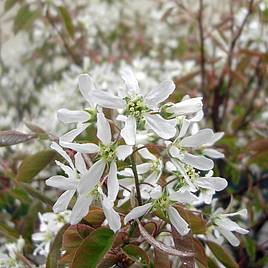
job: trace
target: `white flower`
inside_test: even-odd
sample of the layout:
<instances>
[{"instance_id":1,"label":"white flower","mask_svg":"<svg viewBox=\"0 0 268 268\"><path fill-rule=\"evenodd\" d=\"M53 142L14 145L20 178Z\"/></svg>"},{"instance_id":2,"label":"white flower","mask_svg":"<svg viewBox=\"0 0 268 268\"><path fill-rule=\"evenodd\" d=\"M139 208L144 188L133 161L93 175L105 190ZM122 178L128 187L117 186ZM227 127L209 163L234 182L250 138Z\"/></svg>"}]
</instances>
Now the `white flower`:
<instances>
[{"instance_id":1,"label":"white flower","mask_svg":"<svg viewBox=\"0 0 268 268\"><path fill-rule=\"evenodd\" d=\"M82 156L79 152L75 154L74 159L74 165L71 159L68 155L57 143L53 142L51 148L57 151L67 162L68 166L58 161L55 163L66 173L67 177L60 175L53 176L46 180L46 185L57 188L64 191L53 206L53 211L56 213L61 212L66 210L70 201L74 195L77 189L79 181L81 176L82 177L86 174L87 170L86 165Z\"/></svg>"},{"instance_id":2,"label":"white flower","mask_svg":"<svg viewBox=\"0 0 268 268\"><path fill-rule=\"evenodd\" d=\"M227 187L228 183L224 178L218 177L213 177L213 171L211 170L204 176L200 176L200 172L197 172L192 166L181 163L175 159L172 159L172 162L167 162L166 167L168 171L173 173L174 175L169 176L166 181L174 181L168 184L168 189L171 191L175 191L178 189L182 191L188 190L194 192L200 191L199 201L207 204L211 204L212 198L216 191L221 191Z\"/></svg>"},{"instance_id":3,"label":"white flower","mask_svg":"<svg viewBox=\"0 0 268 268\"><path fill-rule=\"evenodd\" d=\"M39 212L39 217L40 223L39 232L35 233L32 235L32 239L37 245L33 253L35 255L42 255L47 256L49 252L51 242L52 242L58 232L63 226L65 224L69 222L71 212L69 211L65 211L58 214L52 213L48 213L40 214Z\"/></svg>"},{"instance_id":4,"label":"white flower","mask_svg":"<svg viewBox=\"0 0 268 268\"><path fill-rule=\"evenodd\" d=\"M168 139L174 137L176 133L175 122L174 120L166 120L156 113L159 111L158 105L167 99L171 93L175 90L175 85L171 80L167 80L161 83L159 86L148 91L141 90L133 73L128 67L121 72L122 78L126 85L127 90L119 96L113 95L100 90L92 92L95 100L100 106L113 109L118 109L122 111L122 115L119 115L118 120L123 121L125 125L121 131L121 135L127 144L132 145L136 144L136 129L145 124L150 129L151 129L159 136L164 139Z\"/></svg>"},{"instance_id":5,"label":"white flower","mask_svg":"<svg viewBox=\"0 0 268 268\"><path fill-rule=\"evenodd\" d=\"M246 217L247 215L247 210L243 209L234 213L224 213L222 208L218 208L212 215L211 220L213 225L216 230L220 232L221 235L233 246L238 246L240 243L239 239L232 233L235 232L242 234L247 234L249 231L239 226L236 222L232 221L229 217L238 216Z\"/></svg>"},{"instance_id":6,"label":"white flower","mask_svg":"<svg viewBox=\"0 0 268 268\"><path fill-rule=\"evenodd\" d=\"M25 244L24 238L20 237L19 238L15 243L9 243L5 244L5 249L3 253L0 252L0 267L13 268L19 268L24 267L24 265L18 258L17 260L17 255L18 253L22 253L23 248Z\"/></svg>"},{"instance_id":7,"label":"white flower","mask_svg":"<svg viewBox=\"0 0 268 268\"><path fill-rule=\"evenodd\" d=\"M192 203L195 198L191 193L186 191L184 192L178 192L174 193L169 196L163 194L160 186L159 185L150 193L151 199L152 197L152 202L134 208L125 216L124 221L125 224L130 221L138 218L146 214L153 209L160 209L169 219L171 223L175 228L181 235L186 235L190 230L187 222L181 217L179 213L172 205L173 203L178 202L187 204L188 203Z\"/></svg>"},{"instance_id":8,"label":"white flower","mask_svg":"<svg viewBox=\"0 0 268 268\"><path fill-rule=\"evenodd\" d=\"M92 100L91 91L95 89L94 83L91 77L87 74L79 74L79 88L82 95L87 102L89 107L82 111L73 111L65 108L59 109L57 113L58 119L64 123L77 123L77 127L65 134L60 137L60 141L72 142L75 138L83 132L91 123L95 121L96 113L96 106Z\"/></svg>"},{"instance_id":9,"label":"white flower","mask_svg":"<svg viewBox=\"0 0 268 268\"><path fill-rule=\"evenodd\" d=\"M108 165L109 169L107 181L108 191L108 196L111 201L115 200L117 196L119 188L119 185L117 177L117 169L116 160L123 160L129 156L132 152L132 146L126 145L117 145L117 143L112 141L111 129L108 121L105 117L103 113L97 113L97 136L100 140L100 144L98 145L91 143L87 143L81 144L77 143L61 142L61 146L75 150L79 152L88 153L98 153L100 158L81 179L80 189L84 188L87 189L94 181L98 182L103 174L106 166ZM95 176L91 176L92 173Z\"/></svg>"}]
</instances>

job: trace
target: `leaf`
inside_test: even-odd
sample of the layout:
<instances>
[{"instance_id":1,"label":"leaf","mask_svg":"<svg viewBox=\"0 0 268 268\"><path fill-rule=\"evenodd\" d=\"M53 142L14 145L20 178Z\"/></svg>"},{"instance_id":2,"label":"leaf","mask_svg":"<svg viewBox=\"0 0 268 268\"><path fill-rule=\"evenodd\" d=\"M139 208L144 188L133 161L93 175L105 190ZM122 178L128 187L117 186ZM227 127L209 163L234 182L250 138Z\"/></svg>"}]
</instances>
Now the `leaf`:
<instances>
[{"instance_id":1,"label":"leaf","mask_svg":"<svg viewBox=\"0 0 268 268\"><path fill-rule=\"evenodd\" d=\"M246 151L251 150L249 151L261 152L267 150L268 150L268 139L260 139L258 140L252 141L251 143L247 145Z\"/></svg>"},{"instance_id":2,"label":"leaf","mask_svg":"<svg viewBox=\"0 0 268 268\"><path fill-rule=\"evenodd\" d=\"M250 260L254 262L256 258L256 245L254 240L248 237L245 237L244 239L245 247L249 257L250 257Z\"/></svg>"},{"instance_id":3,"label":"leaf","mask_svg":"<svg viewBox=\"0 0 268 268\"><path fill-rule=\"evenodd\" d=\"M239 266L235 261L231 255L225 251L223 247L214 242L210 241L206 241L207 244L210 249L216 258L227 268L238 268Z\"/></svg>"},{"instance_id":4,"label":"leaf","mask_svg":"<svg viewBox=\"0 0 268 268\"><path fill-rule=\"evenodd\" d=\"M268 150L264 150L266 151L262 151L256 154L249 159L249 164L256 164L260 166L261 167L265 168L267 167L268 151Z\"/></svg>"},{"instance_id":5,"label":"leaf","mask_svg":"<svg viewBox=\"0 0 268 268\"><path fill-rule=\"evenodd\" d=\"M204 267L204 268L208 267L208 262L204 247L200 241L198 239L194 238L193 237L193 241L195 252L195 257L196 261L199 265L200 267Z\"/></svg>"},{"instance_id":6,"label":"leaf","mask_svg":"<svg viewBox=\"0 0 268 268\"><path fill-rule=\"evenodd\" d=\"M154 262L155 268L170 268L171 266L170 260L169 259L169 255L167 253L163 252L156 248L154 248L154 252L155 260Z\"/></svg>"},{"instance_id":7,"label":"leaf","mask_svg":"<svg viewBox=\"0 0 268 268\"><path fill-rule=\"evenodd\" d=\"M19 235L15 229L10 227L7 225L3 223L0 223L0 234L1 234L6 237L6 238L10 240L15 241L19 238Z\"/></svg>"},{"instance_id":8,"label":"leaf","mask_svg":"<svg viewBox=\"0 0 268 268\"><path fill-rule=\"evenodd\" d=\"M145 229L141 224L139 220L137 220L139 229L141 234L149 244L162 251L163 252L167 253L169 255L184 257L189 257L194 256L194 254L190 252L190 253L188 252L186 253L182 251L180 251L171 247L167 246L164 244L158 241L148 233Z\"/></svg>"},{"instance_id":9,"label":"leaf","mask_svg":"<svg viewBox=\"0 0 268 268\"><path fill-rule=\"evenodd\" d=\"M200 214L196 214L188 210L181 206L176 204L174 207L175 207L183 218L187 221L190 226L191 230L193 234L202 234L206 233L206 223L205 221Z\"/></svg>"},{"instance_id":10,"label":"leaf","mask_svg":"<svg viewBox=\"0 0 268 268\"><path fill-rule=\"evenodd\" d=\"M124 253L126 255L132 260L142 265L149 265L150 261L149 257L145 251L139 247L135 245L131 244L128 244L122 248L122 250Z\"/></svg>"},{"instance_id":11,"label":"leaf","mask_svg":"<svg viewBox=\"0 0 268 268\"><path fill-rule=\"evenodd\" d=\"M188 253L192 253L193 255L189 257L187 256L181 256L180 258L182 263L181 267L188 268L194 268L195 266L194 251L193 238L192 233L188 233L188 234L183 236L178 233L176 229L172 226L172 235L176 249L183 252Z\"/></svg>"},{"instance_id":12,"label":"leaf","mask_svg":"<svg viewBox=\"0 0 268 268\"><path fill-rule=\"evenodd\" d=\"M115 235L114 234L110 229L103 227L101 227L92 232L87 238L85 238L77 250L75 254L74 259L72 263L71 268L95 268L97 265L108 251L109 251L112 246L113 240Z\"/></svg>"},{"instance_id":13,"label":"leaf","mask_svg":"<svg viewBox=\"0 0 268 268\"><path fill-rule=\"evenodd\" d=\"M85 222L86 221L92 226L96 228L101 226L101 225L105 219L105 216L102 209L98 207L92 207L88 213L84 218Z\"/></svg>"},{"instance_id":14,"label":"leaf","mask_svg":"<svg viewBox=\"0 0 268 268\"><path fill-rule=\"evenodd\" d=\"M62 238L65 231L68 227L68 225L64 225L59 231L56 236L50 248L50 251L47 257L46 264L46 268L57 268L58 266L58 261L60 257L61 253L62 242Z\"/></svg>"},{"instance_id":15,"label":"leaf","mask_svg":"<svg viewBox=\"0 0 268 268\"><path fill-rule=\"evenodd\" d=\"M16 4L17 0L6 0L5 2L4 9L6 13L8 11Z\"/></svg>"},{"instance_id":16,"label":"leaf","mask_svg":"<svg viewBox=\"0 0 268 268\"><path fill-rule=\"evenodd\" d=\"M60 14L62 18L66 29L70 36L73 37L74 35L74 27L71 16L68 11L64 6L59 6L58 9Z\"/></svg>"},{"instance_id":17,"label":"leaf","mask_svg":"<svg viewBox=\"0 0 268 268\"><path fill-rule=\"evenodd\" d=\"M44 150L33 155L25 158L19 167L16 177L16 180L25 182L29 182L41 171L55 158L56 154L56 152L52 150Z\"/></svg>"},{"instance_id":18,"label":"leaf","mask_svg":"<svg viewBox=\"0 0 268 268\"><path fill-rule=\"evenodd\" d=\"M7 131L0 131L0 147L7 146L9 146L25 142L33 139L36 138L36 134L27 134L17 131L9 130Z\"/></svg>"},{"instance_id":19,"label":"leaf","mask_svg":"<svg viewBox=\"0 0 268 268\"><path fill-rule=\"evenodd\" d=\"M47 132L39 126L31 122L25 122L25 124L29 130L30 129L33 132L39 136L37 137L44 138L48 138L48 136L49 136Z\"/></svg>"},{"instance_id":20,"label":"leaf","mask_svg":"<svg viewBox=\"0 0 268 268\"><path fill-rule=\"evenodd\" d=\"M39 10L31 11L28 5L23 5L18 11L15 17L13 28L15 33L17 34L19 31L24 30L31 26L36 18L40 15L40 11Z\"/></svg>"}]
</instances>

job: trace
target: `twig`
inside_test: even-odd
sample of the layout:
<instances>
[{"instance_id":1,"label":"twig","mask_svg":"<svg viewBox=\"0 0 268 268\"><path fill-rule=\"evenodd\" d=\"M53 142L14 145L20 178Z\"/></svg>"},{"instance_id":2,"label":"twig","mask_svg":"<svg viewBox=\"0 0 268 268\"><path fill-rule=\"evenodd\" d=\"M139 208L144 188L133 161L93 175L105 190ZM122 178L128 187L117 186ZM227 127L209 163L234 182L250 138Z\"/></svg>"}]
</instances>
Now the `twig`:
<instances>
[{"instance_id":1,"label":"twig","mask_svg":"<svg viewBox=\"0 0 268 268\"><path fill-rule=\"evenodd\" d=\"M132 168L134 176L135 182L136 192L137 194L137 198L139 206L143 205L142 204L141 191L140 193L139 181L136 165L133 153L130 157L131 161Z\"/></svg>"}]
</instances>

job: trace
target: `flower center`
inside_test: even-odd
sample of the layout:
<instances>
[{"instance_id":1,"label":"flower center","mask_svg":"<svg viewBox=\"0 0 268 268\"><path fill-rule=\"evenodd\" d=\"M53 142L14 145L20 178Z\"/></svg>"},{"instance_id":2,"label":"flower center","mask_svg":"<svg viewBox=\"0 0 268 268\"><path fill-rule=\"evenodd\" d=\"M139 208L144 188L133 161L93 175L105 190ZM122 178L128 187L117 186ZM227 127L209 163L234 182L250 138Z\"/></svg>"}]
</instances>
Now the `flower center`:
<instances>
[{"instance_id":1,"label":"flower center","mask_svg":"<svg viewBox=\"0 0 268 268\"><path fill-rule=\"evenodd\" d=\"M159 172L160 170L161 164L159 159L157 159L153 161L152 164L151 168L151 172Z\"/></svg>"},{"instance_id":2,"label":"flower center","mask_svg":"<svg viewBox=\"0 0 268 268\"><path fill-rule=\"evenodd\" d=\"M101 143L100 142L99 148L100 146L100 154L101 158L105 160L107 162L111 162L116 159L116 147L117 147L115 143L109 145L105 145Z\"/></svg>"},{"instance_id":3,"label":"flower center","mask_svg":"<svg viewBox=\"0 0 268 268\"><path fill-rule=\"evenodd\" d=\"M153 206L157 211L158 209L164 211L169 207L172 202L169 199L167 195L162 195L159 199L155 200Z\"/></svg>"},{"instance_id":4,"label":"flower center","mask_svg":"<svg viewBox=\"0 0 268 268\"><path fill-rule=\"evenodd\" d=\"M131 98L127 97L125 99L126 103L126 107L124 113L126 115L132 116L136 118L137 120L141 120L143 117L144 113L148 112L149 110L149 109L145 104L142 96L136 96L135 98Z\"/></svg>"}]
</instances>

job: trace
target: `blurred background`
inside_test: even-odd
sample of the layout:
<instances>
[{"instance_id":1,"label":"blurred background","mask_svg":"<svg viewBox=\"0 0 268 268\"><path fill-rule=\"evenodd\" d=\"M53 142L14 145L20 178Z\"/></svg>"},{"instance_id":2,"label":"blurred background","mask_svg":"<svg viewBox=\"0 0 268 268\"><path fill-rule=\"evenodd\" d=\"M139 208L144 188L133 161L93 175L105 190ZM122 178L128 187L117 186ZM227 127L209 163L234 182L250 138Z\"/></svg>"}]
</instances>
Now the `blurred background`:
<instances>
[{"instance_id":1,"label":"blurred background","mask_svg":"<svg viewBox=\"0 0 268 268\"><path fill-rule=\"evenodd\" d=\"M77 81L78 74L86 72L94 78L99 88L118 87L122 84L118 79L118 70L123 66L129 65L134 71L141 85L145 87L151 87L166 78L173 79L176 84L175 99L180 100L186 93L192 97L203 96L205 117L204 126L212 127L216 131L224 131L225 135L219 144L224 150L226 159L217 161L217 173L229 180L229 188L217 196L225 208L231 201L238 210L242 205L248 209L249 215L247 224L250 234L243 237L240 247L230 249L241 267L265 267L268 263L268 101L267 89L268 43L268 0L135 0L75 0L2 0L0 4L0 130L16 129L26 132L37 130L37 126L54 135L60 135L67 130L65 126L57 121L56 112L59 108L79 109L83 104L78 88ZM17 171L18 162L26 156L48 148L49 141L41 140L0 149L0 236L6 234L6 228L21 230L26 227L21 217L28 216L34 218L39 210L30 211L31 205L22 192L13 188L10 180ZM40 183L51 174L51 170L47 169L39 174L35 183ZM33 223L29 228L35 228Z\"/></svg>"}]
</instances>

